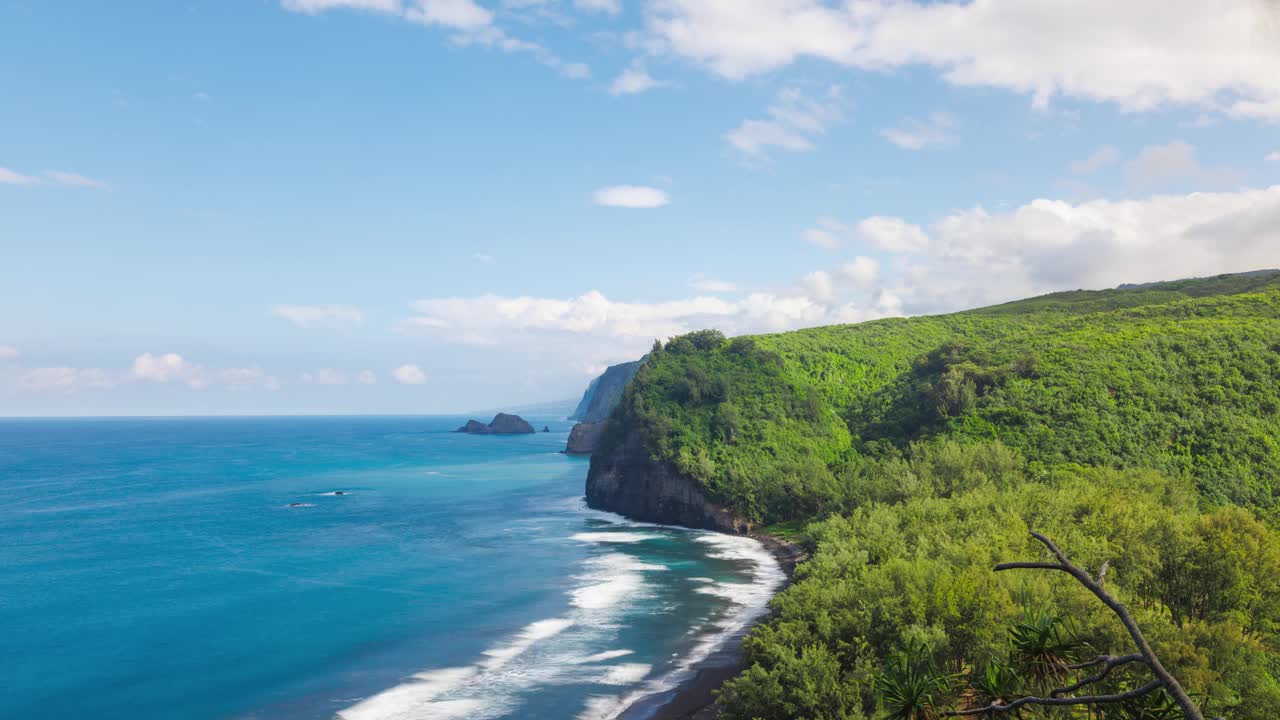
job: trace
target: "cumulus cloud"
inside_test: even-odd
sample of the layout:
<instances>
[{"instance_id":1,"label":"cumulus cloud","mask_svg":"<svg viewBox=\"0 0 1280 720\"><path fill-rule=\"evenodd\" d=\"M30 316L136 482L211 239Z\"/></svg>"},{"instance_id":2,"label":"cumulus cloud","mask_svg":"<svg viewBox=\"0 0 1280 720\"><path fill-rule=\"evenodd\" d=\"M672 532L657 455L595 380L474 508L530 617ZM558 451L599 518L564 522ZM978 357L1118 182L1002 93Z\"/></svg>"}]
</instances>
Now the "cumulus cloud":
<instances>
[{"instance_id":1,"label":"cumulus cloud","mask_svg":"<svg viewBox=\"0 0 1280 720\"><path fill-rule=\"evenodd\" d=\"M953 116L945 112L936 112L923 119L907 118L897 127L884 129L881 134L891 143L901 148L911 150L921 150L949 143L953 140L952 129L955 124Z\"/></svg>"},{"instance_id":2,"label":"cumulus cloud","mask_svg":"<svg viewBox=\"0 0 1280 720\"><path fill-rule=\"evenodd\" d=\"M137 357L133 362L132 371L135 378L162 383L177 379L191 372L192 368L178 353L168 353L156 356L149 352Z\"/></svg>"},{"instance_id":3,"label":"cumulus cloud","mask_svg":"<svg viewBox=\"0 0 1280 720\"><path fill-rule=\"evenodd\" d=\"M839 246L850 232L850 228L835 218L827 217L820 217L817 221L817 226L805 230L802 235L806 242L827 249L833 249Z\"/></svg>"},{"instance_id":4,"label":"cumulus cloud","mask_svg":"<svg viewBox=\"0 0 1280 720\"><path fill-rule=\"evenodd\" d=\"M642 93L662 85L650 75L642 62L637 60L616 77L608 91L613 96L637 94Z\"/></svg>"},{"instance_id":5,"label":"cumulus cloud","mask_svg":"<svg viewBox=\"0 0 1280 720\"><path fill-rule=\"evenodd\" d=\"M20 353L17 348L9 345L0 345L0 359L11 359L19 357Z\"/></svg>"},{"instance_id":6,"label":"cumulus cloud","mask_svg":"<svg viewBox=\"0 0 1280 720\"><path fill-rule=\"evenodd\" d=\"M601 188L594 192L593 197L594 203L600 206L635 209L651 209L663 207L670 203L670 198L668 193L660 189L645 186L622 185Z\"/></svg>"},{"instance_id":7,"label":"cumulus cloud","mask_svg":"<svg viewBox=\"0 0 1280 720\"><path fill-rule=\"evenodd\" d=\"M1113 103L1128 111L1144 111L1170 104L1194 105L1239 116L1280 120L1280 54L1266 34L1276 23L1269 3L1246 0L1170 3L1164 0L1041 2L1030 12L1025 0L993 0L960 4L909 0L860 0L837 7L820 0L654 0L646 13L647 46L700 62L726 78L741 79L810 58L873 71L921 65L933 68L951 85L1001 88L1029 95L1037 107L1044 107L1056 95ZM1134 48L1141 48L1141 62L1134 62Z\"/></svg>"},{"instance_id":8,"label":"cumulus cloud","mask_svg":"<svg viewBox=\"0 0 1280 720\"><path fill-rule=\"evenodd\" d=\"M857 233L864 240L881 249L892 252L918 252L928 246L929 238L921 228L896 217L875 216L863 220L857 224Z\"/></svg>"},{"instance_id":9,"label":"cumulus cloud","mask_svg":"<svg viewBox=\"0 0 1280 720\"><path fill-rule=\"evenodd\" d=\"M317 328L348 329L363 323L364 315L362 311L354 307L346 305L276 305L271 308L271 314L289 321L302 328Z\"/></svg>"},{"instance_id":10,"label":"cumulus cloud","mask_svg":"<svg viewBox=\"0 0 1280 720\"><path fill-rule=\"evenodd\" d=\"M748 119L725 135L726 141L735 149L750 157L758 159L764 157L770 149L792 152L803 152L815 149L814 141L830 127L843 119L845 104L840 86L830 86L820 98L811 98L799 88L787 88L780 93L775 103L767 109L765 119Z\"/></svg>"},{"instance_id":11,"label":"cumulus cloud","mask_svg":"<svg viewBox=\"0 0 1280 720\"><path fill-rule=\"evenodd\" d=\"M405 364L394 369L391 374L394 379L401 384L410 385L421 385L426 383L427 379L427 375L418 365L412 364Z\"/></svg>"},{"instance_id":12,"label":"cumulus cloud","mask_svg":"<svg viewBox=\"0 0 1280 720\"><path fill-rule=\"evenodd\" d=\"M1280 162L1280 151L1275 151L1267 155L1265 159L1270 162Z\"/></svg>"},{"instance_id":13,"label":"cumulus cloud","mask_svg":"<svg viewBox=\"0 0 1280 720\"><path fill-rule=\"evenodd\" d=\"M992 213L980 207L947 215L930 224L928 241L910 258L913 271L904 293L908 313L953 310L1066 289L1112 287L1125 282L1143 282L1273 267L1280 263L1280 185L1269 188L1234 192L1160 195L1138 200L1096 200L1075 204L1042 198L1007 212Z\"/></svg>"},{"instance_id":14,"label":"cumulus cloud","mask_svg":"<svg viewBox=\"0 0 1280 720\"><path fill-rule=\"evenodd\" d=\"M880 262L872 258L858 255L852 262L842 265L839 270L841 275L854 286L859 288L873 286L878 280L880 276Z\"/></svg>"}]
</instances>

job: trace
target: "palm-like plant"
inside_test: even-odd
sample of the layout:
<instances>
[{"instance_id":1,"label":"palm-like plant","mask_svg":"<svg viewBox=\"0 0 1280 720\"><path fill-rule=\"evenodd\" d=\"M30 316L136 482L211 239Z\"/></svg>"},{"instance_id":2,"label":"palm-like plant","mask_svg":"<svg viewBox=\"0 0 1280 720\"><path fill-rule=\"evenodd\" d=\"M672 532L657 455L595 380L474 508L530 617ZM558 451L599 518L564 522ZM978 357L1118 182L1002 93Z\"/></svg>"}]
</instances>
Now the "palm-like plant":
<instances>
[{"instance_id":1,"label":"palm-like plant","mask_svg":"<svg viewBox=\"0 0 1280 720\"><path fill-rule=\"evenodd\" d=\"M912 643L892 658L885 671L877 678L876 685L888 713L889 720L935 720L940 717L940 710L952 685L952 678L938 671L926 647L922 643Z\"/></svg>"},{"instance_id":2,"label":"palm-like plant","mask_svg":"<svg viewBox=\"0 0 1280 720\"><path fill-rule=\"evenodd\" d=\"M1034 685L1043 689L1065 680L1071 673L1071 665L1080 658L1081 651L1088 646L1077 638L1074 627L1061 617L1041 612L1037 613L1029 612L1023 621L1015 625L1010 631L1013 658Z\"/></svg>"},{"instance_id":3,"label":"palm-like plant","mask_svg":"<svg viewBox=\"0 0 1280 720\"><path fill-rule=\"evenodd\" d=\"M970 686L973 691L973 700L977 705L1003 704L1022 696L1023 682L1011 664L996 657L975 669L970 679ZM1021 717L1021 709L1013 710L1014 717ZM993 712L990 717L996 717Z\"/></svg>"}]
</instances>

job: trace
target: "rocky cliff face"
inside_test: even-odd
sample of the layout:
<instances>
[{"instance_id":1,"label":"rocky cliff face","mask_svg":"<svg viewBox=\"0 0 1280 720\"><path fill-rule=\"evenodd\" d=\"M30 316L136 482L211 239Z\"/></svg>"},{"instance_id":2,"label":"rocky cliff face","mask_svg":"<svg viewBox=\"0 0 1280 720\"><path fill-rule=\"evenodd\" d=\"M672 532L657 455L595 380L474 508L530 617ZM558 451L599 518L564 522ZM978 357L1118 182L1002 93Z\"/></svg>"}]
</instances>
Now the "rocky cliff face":
<instances>
[{"instance_id":1,"label":"rocky cliff face","mask_svg":"<svg viewBox=\"0 0 1280 720\"><path fill-rule=\"evenodd\" d=\"M596 448L605 428L607 421L593 423L578 423L572 429L569 436L565 453L570 454L592 454Z\"/></svg>"},{"instance_id":2,"label":"rocky cliff face","mask_svg":"<svg viewBox=\"0 0 1280 720\"><path fill-rule=\"evenodd\" d=\"M535 433L535 429L520 416L503 413L499 413L494 418L492 422L487 425L475 420L470 420L463 426L454 432L473 434L526 434Z\"/></svg>"},{"instance_id":3,"label":"rocky cliff face","mask_svg":"<svg viewBox=\"0 0 1280 720\"><path fill-rule=\"evenodd\" d=\"M585 393L572 419L590 423L600 422L608 418L613 408L619 401L626 386L638 371L643 360L610 366L602 375L592 382Z\"/></svg>"},{"instance_id":4,"label":"rocky cliff face","mask_svg":"<svg viewBox=\"0 0 1280 720\"><path fill-rule=\"evenodd\" d=\"M635 520L725 532L745 534L753 529L750 523L708 500L693 479L684 476L669 465L652 461L637 431L632 431L618 444L607 451L593 456L586 486L587 505L592 508L614 512Z\"/></svg>"}]
</instances>

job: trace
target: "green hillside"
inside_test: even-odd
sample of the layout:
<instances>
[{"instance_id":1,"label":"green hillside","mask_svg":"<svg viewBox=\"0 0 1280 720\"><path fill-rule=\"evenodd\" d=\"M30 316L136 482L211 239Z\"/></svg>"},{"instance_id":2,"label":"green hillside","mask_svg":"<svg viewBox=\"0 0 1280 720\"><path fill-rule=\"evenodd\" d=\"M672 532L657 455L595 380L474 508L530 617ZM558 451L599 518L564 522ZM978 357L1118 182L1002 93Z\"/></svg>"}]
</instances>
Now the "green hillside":
<instances>
[{"instance_id":1,"label":"green hillside","mask_svg":"<svg viewBox=\"0 0 1280 720\"><path fill-rule=\"evenodd\" d=\"M889 718L903 676L944 678L934 690L936 704L960 708L982 697L982 679L1030 682L1017 666L1018 641L1039 626L1040 636L1069 637L1073 653L1131 652L1114 617L1067 579L991 571L1000 560L1037 559L1041 550L1026 540L1028 527L1047 533L1088 567L1111 559L1113 587L1135 611L1170 667L1210 712L1230 718L1275 718L1280 698L1280 539L1272 529L1280 525L1280 275L1255 274L1163 283L1134 289L1061 293L974 311L726 340L716 332L693 333L656 347L617 409L602 451L637 431L655 461L671 462L712 496L754 521L799 533L814 555L775 603L776 618L747 641L752 670L729 685L725 705L729 718ZM1137 679L1119 670L1105 681L1120 690ZM1097 717L1030 712L1024 718Z\"/></svg>"}]
</instances>

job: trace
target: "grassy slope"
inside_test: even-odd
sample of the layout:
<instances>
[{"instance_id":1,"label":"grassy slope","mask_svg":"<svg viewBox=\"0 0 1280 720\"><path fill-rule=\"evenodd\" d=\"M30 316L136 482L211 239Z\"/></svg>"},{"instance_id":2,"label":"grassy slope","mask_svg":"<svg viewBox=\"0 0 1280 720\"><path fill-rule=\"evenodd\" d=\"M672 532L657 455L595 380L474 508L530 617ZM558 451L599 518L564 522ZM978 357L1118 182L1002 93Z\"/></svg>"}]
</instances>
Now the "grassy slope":
<instances>
[{"instance_id":1,"label":"grassy slope","mask_svg":"<svg viewBox=\"0 0 1280 720\"><path fill-rule=\"evenodd\" d=\"M951 678L932 702L960 708L977 700L984 671L1019 661L1010 630L1028 613L1068 619L1089 653L1132 651L1112 616L1067 579L991 571L997 561L1037 558L1040 550L1025 539L1028 527L1046 531L1088 568L1111 560L1110 587L1132 608L1165 661L1209 712L1235 720L1265 720L1280 706L1280 536L1274 531L1280 516L1280 277L1236 276L1117 291L1063 293L947 316L892 320L725 341L708 332L674 340L653 353L616 412L606 444L637 428L654 458L674 463L720 500L808 542L814 557L799 569L798 582L774 601L775 617L747 640L749 671L726 686L725 711L730 720L847 720L888 717L895 706L884 682L906 655ZM1111 675L1099 690L1122 691L1146 680L1129 670Z\"/></svg>"},{"instance_id":2,"label":"grassy slope","mask_svg":"<svg viewBox=\"0 0 1280 720\"><path fill-rule=\"evenodd\" d=\"M645 367L619 412L629 426L646 428L653 456L674 462L723 500L758 520L773 522L849 508L842 504L841 483L862 458L923 438L998 439L1039 463L1142 467L1195 478L1208 504L1239 503L1275 516L1280 481L1280 276L1179 281L1141 290L1062 293L954 315L881 321L741 339L704 349L673 347Z\"/></svg>"}]
</instances>

